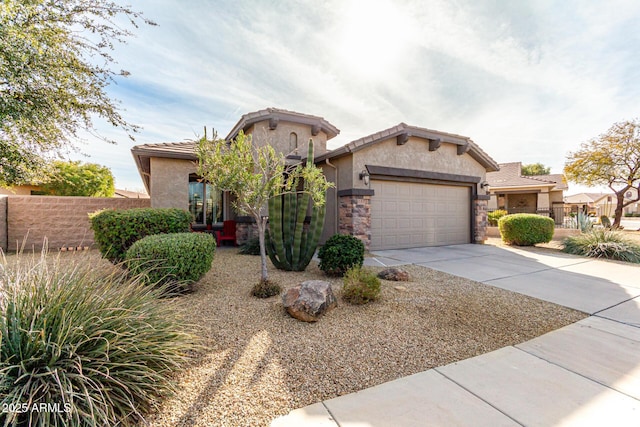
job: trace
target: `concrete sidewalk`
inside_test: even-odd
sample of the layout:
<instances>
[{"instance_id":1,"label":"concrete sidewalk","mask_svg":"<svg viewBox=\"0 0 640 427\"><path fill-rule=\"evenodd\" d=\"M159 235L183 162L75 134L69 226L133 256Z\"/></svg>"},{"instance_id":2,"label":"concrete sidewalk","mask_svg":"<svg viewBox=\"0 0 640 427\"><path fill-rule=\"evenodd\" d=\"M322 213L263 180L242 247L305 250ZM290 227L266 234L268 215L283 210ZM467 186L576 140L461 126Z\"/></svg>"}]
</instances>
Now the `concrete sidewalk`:
<instances>
[{"instance_id":1,"label":"concrete sidewalk","mask_svg":"<svg viewBox=\"0 0 640 427\"><path fill-rule=\"evenodd\" d=\"M568 255L480 245L460 245L456 246L376 252L367 262L382 265L418 264L539 298L590 313L590 317L527 342L403 378L296 410L274 421L271 426L339 426L343 427L386 426L483 426L519 425L536 426L565 425L597 425L636 426L640 424L640 284L640 267L626 264L587 259Z\"/></svg>"}]
</instances>

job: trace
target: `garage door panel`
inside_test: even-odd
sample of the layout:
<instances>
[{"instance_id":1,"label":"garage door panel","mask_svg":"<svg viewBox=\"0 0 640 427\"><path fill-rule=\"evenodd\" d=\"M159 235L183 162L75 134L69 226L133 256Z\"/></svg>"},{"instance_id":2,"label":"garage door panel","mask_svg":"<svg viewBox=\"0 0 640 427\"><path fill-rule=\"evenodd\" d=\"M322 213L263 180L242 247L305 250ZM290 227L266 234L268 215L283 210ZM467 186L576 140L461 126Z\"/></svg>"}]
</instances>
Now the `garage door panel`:
<instances>
[{"instance_id":1,"label":"garage door panel","mask_svg":"<svg viewBox=\"0 0 640 427\"><path fill-rule=\"evenodd\" d=\"M375 194L372 199L371 210L371 228L372 238L371 249L384 249L468 243L470 239L470 192L469 187L373 180L372 184Z\"/></svg>"}]
</instances>

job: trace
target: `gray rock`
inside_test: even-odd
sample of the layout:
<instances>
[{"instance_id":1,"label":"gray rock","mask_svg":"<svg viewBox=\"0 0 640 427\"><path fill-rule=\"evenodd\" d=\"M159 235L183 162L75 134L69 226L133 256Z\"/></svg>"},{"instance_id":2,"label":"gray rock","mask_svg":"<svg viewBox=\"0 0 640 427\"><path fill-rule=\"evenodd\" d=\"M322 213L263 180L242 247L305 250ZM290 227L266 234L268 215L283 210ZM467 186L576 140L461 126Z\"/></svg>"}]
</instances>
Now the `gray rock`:
<instances>
[{"instance_id":1,"label":"gray rock","mask_svg":"<svg viewBox=\"0 0 640 427\"><path fill-rule=\"evenodd\" d=\"M378 277L385 280L394 281L409 281L409 273L403 269L397 268L388 268L378 273Z\"/></svg>"},{"instance_id":2,"label":"gray rock","mask_svg":"<svg viewBox=\"0 0 640 427\"><path fill-rule=\"evenodd\" d=\"M337 302L329 282L317 280L309 280L287 290L283 295L283 304L287 312L294 318L307 322L314 322L319 320L324 314L337 306Z\"/></svg>"}]
</instances>

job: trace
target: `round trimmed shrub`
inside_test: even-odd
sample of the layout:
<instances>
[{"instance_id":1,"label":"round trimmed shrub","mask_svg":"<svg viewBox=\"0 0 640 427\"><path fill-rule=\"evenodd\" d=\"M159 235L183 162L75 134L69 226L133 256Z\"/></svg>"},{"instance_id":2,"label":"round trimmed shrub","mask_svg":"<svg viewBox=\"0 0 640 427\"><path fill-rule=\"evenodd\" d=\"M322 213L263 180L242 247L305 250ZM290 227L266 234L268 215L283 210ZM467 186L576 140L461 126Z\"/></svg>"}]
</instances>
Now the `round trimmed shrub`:
<instances>
[{"instance_id":1,"label":"round trimmed shrub","mask_svg":"<svg viewBox=\"0 0 640 427\"><path fill-rule=\"evenodd\" d=\"M148 283L159 285L168 284L179 285L177 290L188 290L189 285L197 281L210 270L216 247L215 239L210 234L202 233L172 233L147 236L135 242L126 252L126 264L133 275L143 275Z\"/></svg>"},{"instance_id":2,"label":"round trimmed shrub","mask_svg":"<svg viewBox=\"0 0 640 427\"><path fill-rule=\"evenodd\" d=\"M364 257L365 247L362 241L351 235L346 235L336 234L328 239L318 252L318 256L320 260L319 268L328 275L335 275L342 276L349 269L353 267L361 267L364 261Z\"/></svg>"},{"instance_id":3,"label":"round trimmed shrub","mask_svg":"<svg viewBox=\"0 0 640 427\"><path fill-rule=\"evenodd\" d=\"M119 210L107 209L89 215L91 227L94 232L94 239L103 257L114 263L123 262L127 250L134 242L148 235L188 232L192 221L192 214L185 210L174 208L134 208L136 209Z\"/></svg>"},{"instance_id":4,"label":"round trimmed shrub","mask_svg":"<svg viewBox=\"0 0 640 427\"><path fill-rule=\"evenodd\" d=\"M365 304L369 302L377 300L380 294L381 286L381 282L375 274L363 269L359 267L353 267L348 270L344 276L342 292L343 299L352 304Z\"/></svg>"},{"instance_id":5,"label":"round trimmed shrub","mask_svg":"<svg viewBox=\"0 0 640 427\"><path fill-rule=\"evenodd\" d=\"M102 268L83 257L74 264L66 257L53 262L43 257L36 263L29 257L18 255L19 260L8 265L0 263L0 402L20 411L2 412L2 425L19 426L136 426L140 421L141 415L156 407L161 398L175 391L173 374L187 362L187 355L197 342L173 304L159 299L161 291L141 284L138 280L129 278L124 270L114 267ZM46 409L56 405L54 410L41 410L43 404Z\"/></svg>"},{"instance_id":6,"label":"round trimmed shrub","mask_svg":"<svg viewBox=\"0 0 640 427\"><path fill-rule=\"evenodd\" d=\"M498 226L503 241L508 244L522 246L531 246L540 243L548 243L553 237L555 226L554 219L534 214L513 214L504 216L498 220Z\"/></svg>"}]
</instances>

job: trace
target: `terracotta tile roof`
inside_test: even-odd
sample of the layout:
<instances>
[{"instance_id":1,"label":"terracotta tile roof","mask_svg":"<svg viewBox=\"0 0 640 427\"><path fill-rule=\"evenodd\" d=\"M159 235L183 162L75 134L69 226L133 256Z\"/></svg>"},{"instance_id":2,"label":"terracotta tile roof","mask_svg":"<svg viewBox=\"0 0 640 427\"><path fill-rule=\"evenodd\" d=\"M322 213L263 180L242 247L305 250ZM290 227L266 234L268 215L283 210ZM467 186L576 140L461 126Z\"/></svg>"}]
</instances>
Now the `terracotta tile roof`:
<instances>
[{"instance_id":1,"label":"terracotta tile roof","mask_svg":"<svg viewBox=\"0 0 640 427\"><path fill-rule=\"evenodd\" d=\"M599 193L580 193L564 197L565 203L584 204L597 203L602 199L608 196L613 196L613 194Z\"/></svg>"},{"instance_id":2,"label":"terracotta tile roof","mask_svg":"<svg viewBox=\"0 0 640 427\"><path fill-rule=\"evenodd\" d=\"M198 160L195 151L196 141L186 141L184 142L177 142L157 143L138 145L133 147L131 151L135 155L153 155L153 157L161 157L176 158Z\"/></svg>"},{"instance_id":3,"label":"terracotta tile roof","mask_svg":"<svg viewBox=\"0 0 640 427\"><path fill-rule=\"evenodd\" d=\"M115 189L114 197L125 198L142 198L146 199L150 198L148 194L132 191L117 189Z\"/></svg>"},{"instance_id":4,"label":"terracotta tile roof","mask_svg":"<svg viewBox=\"0 0 640 427\"><path fill-rule=\"evenodd\" d=\"M338 135L341 131L322 117L271 107L266 109L248 113L243 115L229 133L225 139L228 141L236 137L240 130L246 131L253 124L266 120L274 119L310 125L318 125L323 132L327 135L328 140Z\"/></svg>"},{"instance_id":5,"label":"terracotta tile roof","mask_svg":"<svg viewBox=\"0 0 640 427\"><path fill-rule=\"evenodd\" d=\"M565 190L569 188L563 174L557 174L530 176L525 176L521 175L522 166L521 162L512 162L510 163L500 163L500 171L491 172L487 173L487 178L490 188L516 187L533 186L549 186L553 185L554 189L561 190Z\"/></svg>"}]
</instances>

